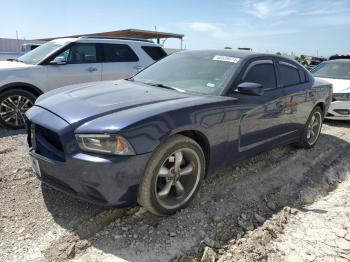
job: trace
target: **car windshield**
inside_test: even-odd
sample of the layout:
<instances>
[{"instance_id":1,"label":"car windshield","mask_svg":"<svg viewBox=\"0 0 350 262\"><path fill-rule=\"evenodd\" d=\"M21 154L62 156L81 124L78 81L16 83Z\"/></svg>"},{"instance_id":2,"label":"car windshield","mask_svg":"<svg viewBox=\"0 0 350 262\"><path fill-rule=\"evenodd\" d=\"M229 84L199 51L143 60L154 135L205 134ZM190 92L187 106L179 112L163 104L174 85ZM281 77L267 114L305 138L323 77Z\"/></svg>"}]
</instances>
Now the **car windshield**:
<instances>
[{"instance_id":1,"label":"car windshield","mask_svg":"<svg viewBox=\"0 0 350 262\"><path fill-rule=\"evenodd\" d=\"M22 56L20 56L17 60L24 63L29 64L36 64L38 63L45 58L50 54L56 50L57 50L63 46L63 44L61 43L53 42L49 42L47 43L42 45L27 53Z\"/></svg>"},{"instance_id":2,"label":"car windshield","mask_svg":"<svg viewBox=\"0 0 350 262\"><path fill-rule=\"evenodd\" d=\"M350 80L350 61L348 62L333 61L331 62L324 62L312 70L311 71L312 75L316 77L330 78L341 79L345 79Z\"/></svg>"},{"instance_id":3,"label":"car windshield","mask_svg":"<svg viewBox=\"0 0 350 262\"><path fill-rule=\"evenodd\" d=\"M225 56L212 53L198 52L180 52L171 55L159 61L142 71L131 79L133 80L165 88L170 88L185 92L190 92L208 95L219 95L225 87L236 69L240 59L232 56Z\"/></svg>"}]
</instances>

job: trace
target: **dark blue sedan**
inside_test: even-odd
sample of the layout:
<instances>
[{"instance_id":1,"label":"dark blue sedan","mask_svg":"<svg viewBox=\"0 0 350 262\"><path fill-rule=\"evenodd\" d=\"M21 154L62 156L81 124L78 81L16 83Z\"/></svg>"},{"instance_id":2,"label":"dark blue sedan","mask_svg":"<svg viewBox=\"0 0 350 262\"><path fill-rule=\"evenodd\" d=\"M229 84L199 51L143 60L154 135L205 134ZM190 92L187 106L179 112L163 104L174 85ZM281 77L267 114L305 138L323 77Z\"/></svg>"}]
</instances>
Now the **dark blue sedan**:
<instances>
[{"instance_id":1,"label":"dark blue sedan","mask_svg":"<svg viewBox=\"0 0 350 262\"><path fill-rule=\"evenodd\" d=\"M188 51L173 54L156 63L129 79L125 80L84 84L64 87L42 95L28 112L28 140L32 166L38 178L46 184L84 200L106 206L128 206L137 202L153 213L160 215L171 214L188 205L196 194L204 177L218 169L277 146L293 143L306 149L314 146L320 134L323 118L331 102L332 88L329 83L316 80L300 64L286 58L267 54L226 50Z\"/></svg>"}]
</instances>

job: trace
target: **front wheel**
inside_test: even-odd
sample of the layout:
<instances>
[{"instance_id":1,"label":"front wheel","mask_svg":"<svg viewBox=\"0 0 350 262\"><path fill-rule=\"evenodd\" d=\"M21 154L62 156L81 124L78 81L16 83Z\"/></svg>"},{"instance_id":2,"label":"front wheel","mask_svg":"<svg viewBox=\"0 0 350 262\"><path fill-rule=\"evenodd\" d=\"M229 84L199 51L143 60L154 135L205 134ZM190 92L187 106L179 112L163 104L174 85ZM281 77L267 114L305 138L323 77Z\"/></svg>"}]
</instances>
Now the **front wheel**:
<instances>
[{"instance_id":1,"label":"front wheel","mask_svg":"<svg viewBox=\"0 0 350 262\"><path fill-rule=\"evenodd\" d=\"M153 154L147 166L139 188L138 200L139 204L143 206L149 211L157 215L169 215L187 206L197 193L205 172L205 158L201 147L193 140L187 137L180 135L174 135L157 148Z\"/></svg>"},{"instance_id":2,"label":"front wheel","mask_svg":"<svg viewBox=\"0 0 350 262\"><path fill-rule=\"evenodd\" d=\"M18 89L9 90L4 92L5 93L0 94L0 124L6 127L14 129L20 129L25 127L26 118L24 113L31 107L32 107L36 99L36 98L32 93L25 90Z\"/></svg>"},{"instance_id":3,"label":"front wheel","mask_svg":"<svg viewBox=\"0 0 350 262\"><path fill-rule=\"evenodd\" d=\"M303 148L309 148L313 147L316 143L319 137L321 131L323 119L323 114L322 109L318 106L316 106L312 111L309 117L305 126L299 142L298 144L297 142L297 146Z\"/></svg>"}]
</instances>

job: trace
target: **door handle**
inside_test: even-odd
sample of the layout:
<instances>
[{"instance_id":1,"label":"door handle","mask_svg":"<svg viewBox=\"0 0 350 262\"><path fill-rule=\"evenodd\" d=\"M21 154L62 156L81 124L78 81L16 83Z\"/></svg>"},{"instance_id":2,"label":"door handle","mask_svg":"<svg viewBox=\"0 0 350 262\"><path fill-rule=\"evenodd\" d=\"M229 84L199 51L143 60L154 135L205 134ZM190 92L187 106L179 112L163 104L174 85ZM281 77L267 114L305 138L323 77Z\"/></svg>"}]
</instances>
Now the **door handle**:
<instances>
[{"instance_id":1,"label":"door handle","mask_svg":"<svg viewBox=\"0 0 350 262\"><path fill-rule=\"evenodd\" d=\"M86 71L91 72L97 71L98 69L94 67L89 67L85 69Z\"/></svg>"},{"instance_id":2,"label":"door handle","mask_svg":"<svg viewBox=\"0 0 350 262\"><path fill-rule=\"evenodd\" d=\"M143 66L139 65L136 65L132 67L135 68L133 69L139 70L143 69Z\"/></svg>"}]
</instances>

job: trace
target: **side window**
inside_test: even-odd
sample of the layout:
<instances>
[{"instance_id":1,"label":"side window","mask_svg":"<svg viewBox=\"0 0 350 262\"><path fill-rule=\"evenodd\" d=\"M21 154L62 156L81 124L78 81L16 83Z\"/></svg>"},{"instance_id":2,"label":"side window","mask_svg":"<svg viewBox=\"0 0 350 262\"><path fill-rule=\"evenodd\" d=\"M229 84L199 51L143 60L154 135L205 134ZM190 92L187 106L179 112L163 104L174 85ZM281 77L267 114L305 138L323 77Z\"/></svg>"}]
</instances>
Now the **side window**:
<instances>
[{"instance_id":1,"label":"side window","mask_svg":"<svg viewBox=\"0 0 350 262\"><path fill-rule=\"evenodd\" d=\"M103 62L134 62L139 61L139 59L135 53L128 45L122 44L103 44L103 58L104 56Z\"/></svg>"},{"instance_id":2,"label":"side window","mask_svg":"<svg viewBox=\"0 0 350 262\"><path fill-rule=\"evenodd\" d=\"M59 55L58 56L63 57L66 59L64 60L68 62L68 60L71 48L70 50L70 48L64 51Z\"/></svg>"},{"instance_id":3,"label":"side window","mask_svg":"<svg viewBox=\"0 0 350 262\"><path fill-rule=\"evenodd\" d=\"M143 46L141 47L153 60L157 61L167 56L166 52L160 47L156 46Z\"/></svg>"},{"instance_id":4,"label":"side window","mask_svg":"<svg viewBox=\"0 0 350 262\"><path fill-rule=\"evenodd\" d=\"M92 63L96 63L97 61L96 49L96 45L94 44L76 43L78 44L74 44L57 56L59 56L64 57L68 65L69 64L77 64Z\"/></svg>"},{"instance_id":5,"label":"side window","mask_svg":"<svg viewBox=\"0 0 350 262\"><path fill-rule=\"evenodd\" d=\"M34 50L36 48L40 46L38 45L32 45L30 48L30 50Z\"/></svg>"},{"instance_id":6,"label":"side window","mask_svg":"<svg viewBox=\"0 0 350 262\"><path fill-rule=\"evenodd\" d=\"M250 67L248 67L247 71L244 76L243 78L243 82L249 82L258 83L262 85L265 90L269 89L273 89L277 87L276 81L276 77L275 70L272 60L271 62L265 63L258 63L254 65L255 62L252 63Z\"/></svg>"},{"instance_id":7,"label":"side window","mask_svg":"<svg viewBox=\"0 0 350 262\"><path fill-rule=\"evenodd\" d=\"M300 77L299 70L295 67L294 66L284 62L279 62L280 77L282 85L283 86L289 86L298 84L305 81L301 81Z\"/></svg>"}]
</instances>

